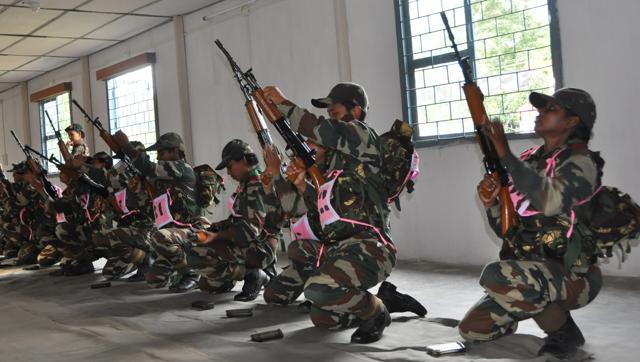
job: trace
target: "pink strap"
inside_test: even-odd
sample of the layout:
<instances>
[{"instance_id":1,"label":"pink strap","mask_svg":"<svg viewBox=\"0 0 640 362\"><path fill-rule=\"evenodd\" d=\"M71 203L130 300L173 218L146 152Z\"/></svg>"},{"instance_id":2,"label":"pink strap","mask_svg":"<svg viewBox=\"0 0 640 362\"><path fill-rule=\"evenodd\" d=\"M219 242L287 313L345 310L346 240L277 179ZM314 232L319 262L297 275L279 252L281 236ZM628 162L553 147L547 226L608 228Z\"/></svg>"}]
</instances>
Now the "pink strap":
<instances>
[{"instance_id":1,"label":"pink strap","mask_svg":"<svg viewBox=\"0 0 640 362\"><path fill-rule=\"evenodd\" d=\"M575 219L575 213L573 207L571 210L571 222L569 230L567 231L566 238L570 238L572 234L574 229ZM575 206L579 206L584 204L590 201L596 194L602 190L603 186L601 185L595 190L593 194L581 201L577 202Z\"/></svg>"},{"instance_id":2,"label":"pink strap","mask_svg":"<svg viewBox=\"0 0 640 362\"><path fill-rule=\"evenodd\" d=\"M324 252L324 243L322 243L320 248L318 254L316 265L317 269L318 267L319 269L320 265L321 258Z\"/></svg>"},{"instance_id":3,"label":"pink strap","mask_svg":"<svg viewBox=\"0 0 640 362\"><path fill-rule=\"evenodd\" d=\"M412 155L412 159L410 169L397 193L387 199L387 203L392 203L403 191L405 186L409 180L415 181L420 174L419 163L420 165L420 157L415 149Z\"/></svg>"}]
</instances>

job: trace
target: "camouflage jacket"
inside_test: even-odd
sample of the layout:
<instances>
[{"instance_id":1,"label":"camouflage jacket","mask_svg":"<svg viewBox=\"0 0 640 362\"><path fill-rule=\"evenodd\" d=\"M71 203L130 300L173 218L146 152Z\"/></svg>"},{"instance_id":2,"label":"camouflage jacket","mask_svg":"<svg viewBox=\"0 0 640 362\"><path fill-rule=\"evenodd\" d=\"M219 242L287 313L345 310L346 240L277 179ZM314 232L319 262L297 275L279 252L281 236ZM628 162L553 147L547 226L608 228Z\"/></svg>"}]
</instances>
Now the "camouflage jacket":
<instances>
[{"instance_id":1,"label":"camouflage jacket","mask_svg":"<svg viewBox=\"0 0 640 362\"><path fill-rule=\"evenodd\" d=\"M108 187L107 172L105 169L90 167L85 165L80 171L88 176L95 182L105 188L105 192L99 192L81 180L72 180L63 193L62 198L51 203L51 208L55 213L63 212L68 222L91 227L97 230L100 229L111 228L113 224L114 211L109 202L106 191Z\"/></svg>"},{"instance_id":2,"label":"camouflage jacket","mask_svg":"<svg viewBox=\"0 0 640 362\"><path fill-rule=\"evenodd\" d=\"M515 190L523 196L523 201L515 203L516 210L521 210L519 217L520 225L515 233L506 238L516 258L528 260L551 259L563 262L565 267L577 270L586 268L594 262L595 244L588 226L592 210L588 201L601 184L602 168L604 164L598 153L591 152L583 142L571 142L561 148L546 152L540 147L521 160L512 155L507 156L501 160L509 172ZM499 237L501 234L500 205L497 203L487 210L490 225Z\"/></svg>"},{"instance_id":3,"label":"camouflage jacket","mask_svg":"<svg viewBox=\"0 0 640 362\"><path fill-rule=\"evenodd\" d=\"M25 182L16 182L13 188L16 194L15 207L17 208L19 221L27 225L31 225L50 222L49 221L45 211L47 198L42 195L31 185Z\"/></svg>"},{"instance_id":4,"label":"camouflage jacket","mask_svg":"<svg viewBox=\"0 0 640 362\"><path fill-rule=\"evenodd\" d=\"M119 227L128 227L130 226L144 228L148 228L153 226L154 220L153 209L150 196L142 186L142 182L139 182L136 188L130 184L130 180L135 177L139 177L132 173L123 162L119 162L106 173L109 180L109 190L113 195L126 189L125 205L129 212L125 213L118 206L117 215L117 222Z\"/></svg>"},{"instance_id":5,"label":"camouflage jacket","mask_svg":"<svg viewBox=\"0 0 640 362\"><path fill-rule=\"evenodd\" d=\"M148 178L156 190L160 193L168 192L171 200L170 209L172 215L175 220L183 224L190 224L194 226L200 225L203 221L205 210L197 205L195 198L195 192L196 178L193 168L184 160L152 162L147 154L141 154L132 161L134 165L144 176ZM170 224L166 227L173 227Z\"/></svg>"},{"instance_id":6,"label":"camouflage jacket","mask_svg":"<svg viewBox=\"0 0 640 362\"><path fill-rule=\"evenodd\" d=\"M70 151L71 158L76 158L80 156L87 157L91 156L90 155L90 151L88 146L84 142L80 144L73 144L72 146L71 153Z\"/></svg>"},{"instance_id":7,"label":"camouflage jacket","mask_svg":"<svg viewBox=\"0 0 640 362\"><path fill-rule=\"evenodd\" d=\"M268 225L267 222L267 208L272 212L277 212L278 206L273 204L277 198L266 196L260 177L260 171L254 168L239 184L237 189L232 196L233 204L230 216L226 219L212 224L210 229L218 233L218 238L224 240L231 240L239 247L244 247L248 246L250 242L264 238L266 234L273 235L279 234L280 230L280 226L277 220L270 216ZM272 204L265 205L266 200Z\"/></svg>"},{"instance_id":8,"label":"camouflage jacket","mask_svg":"<svg viewBox=\"0 0 640 362\"><path fill-rule=\"evenodd\" d=\"M390 241L389 228L389 217L390 211L385 194L379 191L384 189L380 172L381 160L379 138L375 131L364 122L356 121L346 122L315 115L293 104L287 102L278 106L279 110L289 118L292 128L316 143L326 148L325 165L320 165L328 182L334 171L342 170L336 181L331 198L333 207L342 218L350 219L376 226L385 234L386 239ZM339 221L325 226L323 232L328 240L342 240L369 229L364 226L359 226ZM317 206L317 196L313 187L307 187L306 195L302 198L305 202L307 211L315 210ZM295 214L300 214L300 210L286 210Z\"/></svg>"}]
</instances>

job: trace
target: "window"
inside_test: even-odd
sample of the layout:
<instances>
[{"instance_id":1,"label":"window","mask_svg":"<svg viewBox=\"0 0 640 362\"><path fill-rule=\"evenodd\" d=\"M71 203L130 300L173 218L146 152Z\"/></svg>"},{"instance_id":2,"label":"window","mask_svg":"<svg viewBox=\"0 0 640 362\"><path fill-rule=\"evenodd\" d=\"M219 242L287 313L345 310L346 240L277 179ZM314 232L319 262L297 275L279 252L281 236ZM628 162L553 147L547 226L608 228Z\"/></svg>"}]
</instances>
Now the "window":
<instances>
[{"instance_id":1,"label":"window","mask_svg":"<svg viewBox=\"0 0 640 362\"><path fill-rule=\"evenodd\" d=\"M155 99L155 90L152 64L111 78L106 79L109 122L109 129L112 134L119 130L127 134L130 140L140 141L147 147L156 142L157 136L157 123ZM155 159L155 153L149 156Z\"/></svg>"},{"instance_id":2,"label":"window","mask_svg":"<svg viewBox=\"0 0 640 362\"><path fill-rule=\"evenodd\" d=\"M417 139L432 141L473 136L474 130L462 88L463 76L439 13L445 11L461 55L469 57L476 82L485 96L484 105L490 117L499 117L504 124L506 132L514 134L532 134L537 113L528 102L528 96L531 91L550 93L560 84L560 57L551 32L557 32L557 22L553 0L397 0L398 39L402 68L403 103L406 112L405 118L417 125Z\"/></svg>"},{"instance_id":3,"label":"window","mask_svg":"<svg viewBox=\"0 0 640 362\"><path fill-rule=\"evenodd\" d=\"M42 151L43 155L53 155L59 160L63 162L55 133L45 114L45 110L48 113L56 129L61 132L62 139L65 143L69 141L65 130L71 123L70 100L70 92L65 92L54 97L44 100L39 103L40 124L41 133ZM49 164L46 160L44 165L47 170L51 172L57 172L57 168L50 169Z\"/></svg>"}]
</instances>

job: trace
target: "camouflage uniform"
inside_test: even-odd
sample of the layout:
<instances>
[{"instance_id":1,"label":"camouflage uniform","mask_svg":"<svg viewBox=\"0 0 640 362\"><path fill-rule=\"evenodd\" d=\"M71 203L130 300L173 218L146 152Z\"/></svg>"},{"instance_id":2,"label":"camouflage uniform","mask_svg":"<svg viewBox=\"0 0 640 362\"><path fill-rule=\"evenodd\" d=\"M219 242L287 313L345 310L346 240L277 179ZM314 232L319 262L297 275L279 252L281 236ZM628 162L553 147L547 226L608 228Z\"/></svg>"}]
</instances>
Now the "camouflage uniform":
<instances>
[{"instance_id":1,"label":"camouflage uniform","mask_svg":"<svg viewBox=\"0 0 640 362\"><path fill-rule=\"evenodd\" d=\"M113 221L113 210L110 205L106 194L107 182L105 170L88 166L84 166L80 171L86 174L95 182L105 188L105 192L99 192L81 180L73 180L65 190L61 199L53 202L52 209L56 212L65 214L67 222L58 223L55 228L56 240L53 245L71 265L78 265L84 263L90 263L98 258L107 256L108 246L105 242L103 236L106 231L112 227Z\"/></svg>"},{"instance_id":2,"label":"camouflage uniform","mask_svg":"<svg viewBox=\"0 0 640 362\"><path fill-rule=\"evenodd\" d=\"M268 236L279 233L279 226L265 227L266 218L264 189L260 177L260 172L257 168L250 171L246 178L242 180L233 196L234 199L230 216L226 219L212 224L209 230L217 233L218 237L215 241L205 246L194 246L188 263L201 273L200 289L212 291L221 287L226 283L243 280L246 269L265 269L275 262L275 250L273 245L268 242Z\"/></svg>"},{"instance_id":3,"label":"camouflage uniform","mask_svg":"<svg viewBox=\"0 0 640 362\"><path fill-rule=\"evenodd\" d=\"M107 231L104 236L110 243L110 251L107 262L103 268L103 275L110 278L119 278L132 270L142 262L146 254L151 253L150 239L153 228L153 212L150 197L139 182L136 188L129 182L134 178L140 178L126 169L122 161L109 171L109 176L111 184L111 192L125 192L124 203L128 212L124 213L120 208L117 220L118 226Z\"/></svg>"},{"instance_id":4,"label":"camouflage uniform","mask_svg":"<svg viewBox=\"0 0 640 362\"><path fill-rule=\"evenodd\" d=\"M384 189L380 172L381 160L378 137L374 130L363 122L356 120L349 122L316 116L288 101L278 106L279 110L289 118L293 129L327 149L324 168L327 181L336 170L341 170L332 189L331 203L341 217L352 220L356 223L341 220L320 227L316 190L310 184L306 188L305 195L300 195L281 175L274 177L276 191L287 214L299 216L306 212L313 231L319 240L296 240L291 243L287 252L292 264L287 268L266 287L264 295L266 302L284 304L294 301L301 292L312 302L311 319L315 325L329 328L345 326L355 319L368 320L380 314L383 308L382 301L367 290L387 278L396 262L396 251L389 235L388 223L389 209L385 199L378 190ZM357 222L371 225L377 229L356 224Z\"/></svg>"},{"instance_id":5,"label":"camouflage uniform","mask_svg":"<svg viewBox=\"0 0 640 362\"><path fill-rule=\"evenodd\" d=\"M84 133L83 128L81 124L73 123L65 129L66 133L73 131L81 133L83 138L82 143L77 144L73 144L70 154L71 158L74 159L80 157L90 157L90 152L89 148L84 141Z\"/></svg>"},{"instance_id":6,"label":"camouflage uniform","mask_svg":"<svg viewBox=\"0 0 640 362\"><path fill-rule=\"evenodd\" d=\"M203 229L209 226L208 221L202 216L205 210L198 206L195 199L195 192L196 178L193 168L184 160L152 162L147 154L137 153L129 143L124 152L133 157L133 165L146 177L151 180L154 187L159 192L166 194L171 201L169 207L171 215L175 221L154 229L150 240L151 246L158 256L146 277L148 284L156 288L164 287L176 277L191 272L186 259L187 251L191 246L190 238L194 230ZM167 133L159 138L157 143L147 149L148 151L166 148L179 148L184 152L184 146L179 135L172 133Z\"/></svg>"},{"instance_id":7,"label":"camouflage uniform","mask_svg":"<svg viewBox=\"0 0 640 362\"><path fill-rule=\"evenodd\" d=\"M480 284L485 290L486 294L466 315L459 327L461 335L468 340L491 340L516 330L518 321L534 317L541 313L548 304L557 303L567 311L585 306L594 299L602 286L602 277L596 262L596 246L587 223L592 211L589 199L599 187L604 163L597 153L589 151L586 144L579 141L571 141L562 148L546 152L541 148L524 153L522 161L510 154L502 160L511 177L514 188L519 194L515 207L520 210L520 224L517 230L506 238L512 254L509 259L489 264L484 269L480 278ZM489 222L497 235L501 236L500 208L497 204L487 210Z\"/></svg>"}]
</instances>

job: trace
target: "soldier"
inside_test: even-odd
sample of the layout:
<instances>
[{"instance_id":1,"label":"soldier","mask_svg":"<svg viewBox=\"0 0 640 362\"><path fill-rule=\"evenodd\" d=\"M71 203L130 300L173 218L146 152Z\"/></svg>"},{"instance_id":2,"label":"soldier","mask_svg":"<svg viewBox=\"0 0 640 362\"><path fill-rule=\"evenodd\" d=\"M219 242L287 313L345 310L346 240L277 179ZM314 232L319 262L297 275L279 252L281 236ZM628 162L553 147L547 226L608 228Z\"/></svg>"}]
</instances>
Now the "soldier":
<instances>
[{"instance_id":1,"label":"soldier","mask_svg":"<svg viewBox=\"0 0 640 362\"><path fill-rule=\"evenodd\" d=\"M194 265L202 261L200 290L219 292L230 290L237 280L245 280L242 291L233 298L238 301L250 301L256 299L262 287L269 282L270 276L263 270L274 265L277 240L272 242L274 233L279 233L279 225L266 225L265 191L261 182L261 172L258 166L258 158L248 144L236 138L223 147L221 162L217 165L216 170L227 169L227 173L240 185L227 203L231 214L227 219L212 224L208 231L208 237L205 244L193 248L193 252L198 255L194 259Z\"/></svg>"},{"instance_id":2,"label":"soldier","mask_svg":"<svg viewBox=\"0 0 640 362\"><path fill-rule=\"evenodd\" d=\"M152 234L150 242L158 257L145 277L149 285L155 288L163 287L169 285L169 289L174 292L185 292L198 287L199 275L193 271L187 263L187 252L192 245L190 238L195 230L201 230L209 226L209 222L202 216L204 211L196 202L196 178L193 168L185 161L185 146L180 136L175 133L167 133L161 136L156 143L147 149L147 151L157 151L157 163L151 161L148 155L137 151L122 131L118 131L113 137L115 141L132 160L135 167L141 172L143 176L153 181L154 189L162 193L153 200L156 230Z\"/></svg>"},{"instance_id":3,"label":"soldier","mask_svg":"<svg viewBox=\"0 0 640 362\"><path fill-rule=\"evenodd\" d=\"M73 159L80 157L89 157L90 153L89 149L84 140L85 134L82 125L75 123L73 123L65 129L65 131L69 138L68 146L72 148L70 154Z\"/></svg>"},{"instance_id":4,"label":"soldier","mask_svg":"<svg viewBox=\"0 0 640 362\"><path fill-rule=\"evenodd\" d=\"M358 322L359 326L350 339L354 343L370 343L380 339L384 330L391 322L387 303L367 290L388 277L396 261L396 250L389 236L388 223L389 210L385 195L379 194L384 187L380 173L381 161L377 133L364 122L369 104L363 87L352 83L340 83L333 88L328 97L311 100L315 107L328 109L329 118L318 117L288 101L276 87L265 87L265 95L290 120L292 128L326 150L326 154L318 155L318 165L328 181L318 191L305 181L304 172L292 165L289 172L295 176L297 192L287 192L277 164L269 166L270 172L276 174L274 181L285 211L293 215L301 215L307 210L306 231L300 233L302 239L293 241L288 251L292 265L273 281L265 292L265 301L285 304L292 301L302 292L311 303L311 319L315 325L327 328L345 327Z\"/></svg>"},{"instance_id":5,"label":"soldier","mask_svg":"<svg viewBox=\"0 0 640 362\"><path fill-rule=\"evenodd\" d=\"M61 174L61 179L69 182L62 198L51 203L54 212L63 213L68 217L66 222L61 222L56 225L55 232L57 240L53 241L53 246L62 253L64 259L60 269L50 274L54 276L62 275L71 276L94 273L93 261L99 258L108 256L108 246L104 241L103 236L107 230L112 228L114 214L108 200L107 182L105 167L112 164L111 157L102 151L87 159L92 165L84 164L84 157L73 159L70 166L77 169L78 174L85 174L88 179L67 180L70 175Z\"/></svg>"},{"instance_id":6,"label":"soldier","mask_svg":"<svg viewBox=\"0 0 640 362\"><path fill-rule=\"evenodd\" d=\"M118 206L120 214L117 220L118 226L108 231L105 236L110 244L110 254L102 272L107 279L116 279L121 277L137 268L139 272L128 280L133 281L143 280L144 273L149 266L151 255L150 239L154 220L153 211L150 196L143 186L143 178L123 162L119 162L109 173L111 188ZM140 153L145 153L145 146L140 142L132 140L131 145Z\"/></svg>"},{"instance_id":7,"label":"soldier","mask_svg":"<svg viewBox=\"0 0 640 362\"><path fill-rule=\"evenodd\" d=\"M25 209L29 202L22 190L33 189L28 184L24 177L25 173L29 170L29 166L25 162L21 162L13 164L13 168L8 172L12 172L14 181L11 185L14 196L5 198L5 208L7 211L3 216L3 240L4 238L3 252L5 258L13 258L17 257L20 249L24 243L28 241L28 234L27 227L21 223L20 215L24 216Z\"/></svg>"},{"instance_id":8,"label":"soldier","mask_svg":"<svg viewBox=\"0 0 640 362\"><path fill-rule=\"evenodd\" d=\"M488 264L482 272L480 283L486 294L466 315L459 326L460 334L468 341L488 341L516 331L518 321L532 318L548 336L538 354L550 354L559 358L570 358L586 340L572 319L569 311L585 306L595 298L602 285L601 271L596 264L596 248L588 223L591 212L590 198L600 190L603 161L598 154L587 149L596 116L595 102L585 90L564 87L551 96L533 92L528 99L539 112L535 125L535 132L544 139L544 146L524 152L519 159L511 152L501 123L486 121L483 130L495 146L497 153L510 175L513 185L510 190L520 217L520 226L506 238L511 254L506 260ZM500 187L486 175L478 187L479 195L492 195L481 200L486 208L490 225L500 236L500 209L496 197Z\"/></svg>"}]
</instances>

